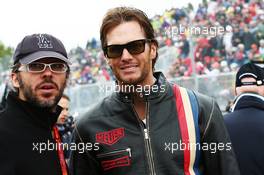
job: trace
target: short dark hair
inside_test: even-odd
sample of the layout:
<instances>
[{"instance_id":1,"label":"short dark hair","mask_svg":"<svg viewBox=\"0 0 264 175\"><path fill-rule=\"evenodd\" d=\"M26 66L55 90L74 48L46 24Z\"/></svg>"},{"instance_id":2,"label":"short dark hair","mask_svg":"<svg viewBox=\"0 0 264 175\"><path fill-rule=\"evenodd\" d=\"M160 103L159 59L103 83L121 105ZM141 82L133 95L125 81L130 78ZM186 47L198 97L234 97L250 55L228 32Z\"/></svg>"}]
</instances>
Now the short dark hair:
<instances>
[{"instance_id":1,"label":"short dark hair","mask_svg":"<svg viewBox=\"0 0 264 175\"><path fill-rule=\"evenodd\" d=\"M100 30L100 35L101 45L103 49L107 45L106 36L109 31L120 24L125 22L134 21L138 22L144 31L146 39L150 39L154 41L151 41L158 47L158 43L156 39L155 39L153 26L152 26L150 21L146 14L142 11L138 9L130 7L115 7L117 8L110 9L106 14L103 20ZM152 62L152 68L154 68L154 66L158 57L158 52L156 53L156 57Z\"/></svg>"},{"instance_id":2,"label":"short dark hair","mask_svg":"<svg viewBox=\"0 0 264 175\"><path fill-rule=\"evenodd\" d=\"M11 71L12 73L16 73L21 65L21 63L19 62L15 63L11 68L12 70Z\"/></svg>"}]
</instances>

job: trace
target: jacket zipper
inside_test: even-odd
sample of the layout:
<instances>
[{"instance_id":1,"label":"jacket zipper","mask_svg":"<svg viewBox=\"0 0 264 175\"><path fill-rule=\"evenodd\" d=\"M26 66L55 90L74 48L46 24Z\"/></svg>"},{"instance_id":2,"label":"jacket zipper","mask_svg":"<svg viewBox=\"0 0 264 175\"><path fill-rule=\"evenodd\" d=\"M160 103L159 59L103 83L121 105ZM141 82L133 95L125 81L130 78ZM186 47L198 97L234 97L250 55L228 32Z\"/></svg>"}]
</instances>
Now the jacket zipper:
<instances>
[{"instance_id":1,"label":"jacket zipper","mask_svg":"<svg viewBox=\"0 0 264 175\"><path fill-rule=\"evenodd\" d=\"M128 149L125 149L113 151L106 153L99 154L95 157L100 158L101 158L105 157L118 155L120 153L128 153L128 154L130 158L132 156L131 152L131 148L126 148Z\"/></svg>"},{"instance_id":2,"label":"jacket zipper","mask_svg":"<svg viewBox=\"0 0 264 175\"><path fill-rule=\"evenodd\" d=\"M151 145L151 139L149 133L149 103L147 100L146 105L146 129L144 125L143 127L142 121L140 121L140 119L134 107L134 105L132 105L133 110L137 118L140 125L142 131L143 131L145 147L146 151L146 155L148 162L150 175L156 175L154 162L153 153Z\"/></svg>"}]
</instances>

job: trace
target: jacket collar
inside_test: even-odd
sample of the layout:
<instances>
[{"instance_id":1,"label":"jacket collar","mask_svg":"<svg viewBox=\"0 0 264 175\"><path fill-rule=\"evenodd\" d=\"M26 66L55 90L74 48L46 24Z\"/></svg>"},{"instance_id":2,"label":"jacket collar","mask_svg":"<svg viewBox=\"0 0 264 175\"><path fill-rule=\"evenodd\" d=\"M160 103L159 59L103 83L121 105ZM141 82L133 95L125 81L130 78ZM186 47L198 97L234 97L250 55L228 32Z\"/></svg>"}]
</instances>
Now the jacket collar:
<instances>
[{"instance_id":1,"label":"jacket collar","mask_svg":"<svg viewBox=\"0 0 264 175\"><path fill-rule=\"evenodd\" d=\"M236 110L244 108L253 107L259 108L263 110L264 110L264 97L257 94L251 93L245 93L243 94L242 94L236 98L235 103L232 108L232 112Z\"/></svg>"},{"instance_id":2,"label":"jacket collar","mask_svg":"<svg viewBox=\"0 0 264 175\"><path fill-rule=\"evenodd\" d=\"M20 112L15 115L23 116L27 117L32 122L33 122L38 125L46 128L48 127L49 128L53 127L57 121L62 109L61 107L57 105L55 111L53 112L48 108L42 108L26 101L24 101L18 98L17 94L13 93L15 92L10 92L7 99L8 104L7 108L9 108L12 110L14 109L13 113L14 112ZM22 115L21 113L22 111Z\"/></svg>"},{"instance_id":3,"label":"jacket collar","mask_svg":"<svg viewBox=\"0 0 264 175\"><path fill-rule=\"evenodd\" d=\"M168 84L169 84L166 79L162 72L156 72L152 75L155 77L156 81L155 81L154 85L150 86L150 88L147 87L135 86L136 92L139 92L141 97L146 101L156 99L164 95L168 90ZM132 102L134 93L127 93L120 91L119 92L115 92L115 95L122 101L128 103Z\"/></svg>"}]
</instances>

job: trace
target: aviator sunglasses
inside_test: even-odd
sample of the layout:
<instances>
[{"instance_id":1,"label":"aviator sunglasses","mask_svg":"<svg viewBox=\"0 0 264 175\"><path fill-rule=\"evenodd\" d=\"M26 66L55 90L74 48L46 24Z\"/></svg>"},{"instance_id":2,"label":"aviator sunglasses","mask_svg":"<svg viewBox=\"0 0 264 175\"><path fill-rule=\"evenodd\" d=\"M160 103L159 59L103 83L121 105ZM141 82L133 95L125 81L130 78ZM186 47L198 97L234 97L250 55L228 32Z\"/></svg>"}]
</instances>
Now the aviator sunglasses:
<instances>
[{"instance_id":1,"label":"aviator sunglasses","mask_svg":"<svg viewBox=\"0 0 264 175\"><path fill-rule=\"evenodd\" d=\"M139 54L145 51L145 43L149 43L153 41L152 39L139 39L141 40L136 40L129 42L125 44L119 45L120 44L109 45L103 48L105 54L107 58L117 58L122 56L124 48L126 48L129 53L132 54Z\"/></svg>"}]
</instances>

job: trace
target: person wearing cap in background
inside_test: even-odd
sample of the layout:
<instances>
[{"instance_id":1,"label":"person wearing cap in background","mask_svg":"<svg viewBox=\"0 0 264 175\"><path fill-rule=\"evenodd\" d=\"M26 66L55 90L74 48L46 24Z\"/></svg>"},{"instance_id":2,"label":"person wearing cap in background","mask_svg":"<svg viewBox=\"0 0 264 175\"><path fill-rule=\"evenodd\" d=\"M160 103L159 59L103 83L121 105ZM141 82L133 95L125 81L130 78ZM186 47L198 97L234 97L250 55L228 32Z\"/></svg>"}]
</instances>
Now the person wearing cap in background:
<instances>
[{"instance_id":1,"label":"person wearing cap in background","mask_svg":"<svg viewBox=\"0 0 264 175\"><path fill-rule=\"evenodd\" d=\"M224 116L225 122L230 135L234 150L236 154L240 169L242 175L264 175L264 169L263 165L264 159L264 154L263 150L264 146L264 103L264 70L258 66L252 63L247 63L240 68L236 75L236 87L235 91L237 96L234 104L232 108L232 112Z\"/></svg>"},{"instance_id":2,"label":"person wearing cap in background","mask_svg":"<svg viewBox=\"0 0 264 175\"><path fill-rule=\"evenodd\" d=\"M69 67L70 62L68 58L67 53L62 42L53 36L46 34L34 34L25 37L18 45L13 56L13 64L11 74L11 80L15 91L8 94L7 101L7 106L4 111L0 113L0 175L67 175L68 172L63 153L63 150L59 147L60 139L55 123L62 109L57 104L63 93L70 72Z\"/></svg>"}]
</instances>

